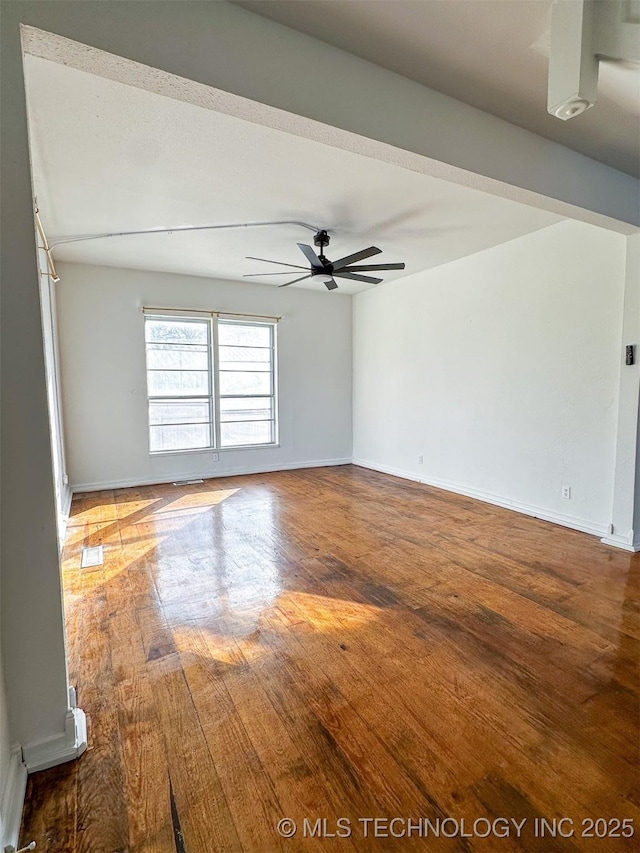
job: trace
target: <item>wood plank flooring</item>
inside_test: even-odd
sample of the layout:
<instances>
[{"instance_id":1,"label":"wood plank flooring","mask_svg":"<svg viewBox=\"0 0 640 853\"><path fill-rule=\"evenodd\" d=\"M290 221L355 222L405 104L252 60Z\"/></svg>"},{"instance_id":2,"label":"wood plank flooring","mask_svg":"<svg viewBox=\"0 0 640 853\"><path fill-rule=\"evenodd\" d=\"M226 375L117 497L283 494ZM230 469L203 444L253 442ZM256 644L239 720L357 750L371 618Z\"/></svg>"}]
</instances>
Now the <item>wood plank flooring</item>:
<instances>
[{"instance_id":1,"label":"wood plank flooring","mask_svg":"<svg viewBox=\"0 0 640 853\"><path fill-rule=\"evenodd\" d=\"M36 840L42 853L216 853L220 851L376 850L485 851L628 851L640 849L640 793L638 785L638 682L640 557L607 548L595 538L456 495L352 466L210 480L191 486L166 485L79 495L74 501L62 563L71 676L89 723L89 751L78 761L30 776L21 843ZM105 565L80 570L81 547L104 544ZM275 828L283 817L296 821L296 835L282 838Z\"/></svg>"}]
</instances>

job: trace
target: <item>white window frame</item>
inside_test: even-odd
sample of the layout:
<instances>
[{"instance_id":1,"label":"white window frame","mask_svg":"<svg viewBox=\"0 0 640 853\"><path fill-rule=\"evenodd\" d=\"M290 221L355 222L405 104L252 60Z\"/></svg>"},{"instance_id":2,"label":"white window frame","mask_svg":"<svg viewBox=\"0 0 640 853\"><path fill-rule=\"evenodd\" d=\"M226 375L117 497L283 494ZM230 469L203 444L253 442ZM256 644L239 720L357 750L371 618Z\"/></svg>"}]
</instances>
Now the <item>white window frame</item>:
<instances>
[{"instance_id":1,"label":"white window frame","mask_svg":"<svg viewBox=\"0 0 640 853\"><path fill-rule=\"evenodd\" d=\"M148 365L146 331L144 335L145 359L145 373L147 388L147 434L150 456L156 456L210 452L224 452L279 447L279 406L276 320L248 318L238 315L230 316L206 313L144 310L144 329L148 320L208 322L208 361L209 395L189 395L188 400L205 400L209 402L211 415L209 434L211 443L205 446L194 448L151 450L150 439L151 435L150 410L150 402L156 400L177 400L176 395L150 395L149 390L149 369ZM269 329L271 357L270 368L270 394L242 395L225 395L220 392L219 324L265 327ZM220 399L251 399L251 397L271 398L273 415L270 442L227 446L221 445L221 436Z\"/></svg>"}]
</instances>

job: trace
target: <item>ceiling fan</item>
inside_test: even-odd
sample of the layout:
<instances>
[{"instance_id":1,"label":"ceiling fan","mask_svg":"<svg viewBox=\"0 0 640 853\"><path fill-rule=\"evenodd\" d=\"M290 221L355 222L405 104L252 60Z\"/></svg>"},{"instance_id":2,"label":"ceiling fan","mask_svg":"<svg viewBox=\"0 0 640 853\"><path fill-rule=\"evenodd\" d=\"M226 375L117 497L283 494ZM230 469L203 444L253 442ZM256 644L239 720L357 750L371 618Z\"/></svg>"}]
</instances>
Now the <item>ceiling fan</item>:
<instances>
[{"instance_id":1,"label":"ceiling fan","mask_svg":"<svg viewBox=\"0 0 640 853\"><path fill-rule=\"evenodd\" d=\"M310 265L307 272L307 267L248 256L248 259L256 260L270 263L299 270L306 270L305 275L278 286L285 287L310 278L314 278L323 282L329 291L339 288L334 278L341 278L371 284L379 284L383 279L361 274L365 272L391 270L401 270L405 268L405 263L379 264L353 266L351 265L380 253L380 249L373 246L332 262L324 254L324 248L329 245L330 238L326 230L319 230L314 237L314 245L319 247L320 251L317 255L311 246L301 243L297 244ZM255 277L265 275L283 275L288 273L274 273L250 274L242 277ZM291 271L288 275L296 275Z\"/></svg>"}]
</instances>

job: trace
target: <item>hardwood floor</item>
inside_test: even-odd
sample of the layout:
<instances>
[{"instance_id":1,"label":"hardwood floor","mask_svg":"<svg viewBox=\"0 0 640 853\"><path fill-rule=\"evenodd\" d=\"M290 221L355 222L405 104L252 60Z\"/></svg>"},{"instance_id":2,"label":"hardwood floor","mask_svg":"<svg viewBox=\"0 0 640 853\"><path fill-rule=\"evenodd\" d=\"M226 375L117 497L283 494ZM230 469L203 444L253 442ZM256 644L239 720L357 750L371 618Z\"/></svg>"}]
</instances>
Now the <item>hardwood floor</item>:
<instances>
[{"instance_id":1,"label":"hardwood floor","mask_svg":"<svg viewBox=\"0 0 640 853\"><path fill-rule=\"evenodd\" d=\"M42 853L209 853L216 851L379 850L489 851L624 851L640 849L640 795L638 785L638 682L640 557L607 548L592 537L459 496L351 466L211 480L185 487L167 485L80 495L74 501L63 565L71 678L89 721L89 750L80 760L30 777L21 843L35 839ZM79 569L82 546L105 544L105 565L94 569ZM275 827L283 817L297 821L297 834L280 838ZM560 817L573 820L559 824L564 836L551 837L551 828ZM620 837L582 837L596 818L592 832ZM318 837L346 830L349 820L350 837ZM360 820L400 818L393 824Z\"/></svg>"}]
</instances>

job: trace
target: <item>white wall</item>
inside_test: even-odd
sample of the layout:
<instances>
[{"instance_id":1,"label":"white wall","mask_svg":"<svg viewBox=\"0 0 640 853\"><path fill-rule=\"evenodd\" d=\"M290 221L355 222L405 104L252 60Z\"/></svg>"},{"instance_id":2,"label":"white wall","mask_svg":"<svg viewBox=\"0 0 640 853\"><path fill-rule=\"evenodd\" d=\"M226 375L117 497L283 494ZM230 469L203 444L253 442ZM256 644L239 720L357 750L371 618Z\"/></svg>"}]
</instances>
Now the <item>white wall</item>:
<instances>
[{"instance_id":1,"label":"white wall","mask_svg":"<svg viewBox=\"0 0 640 853\"><path fill-rule=\"evenodd\" d=\"M5 786L8 775L11 742L9 730L9 724L4 677L4 673L0 658L0 798ZM0 814L0 828L2 825L2 814ZM0 831L0 841L2 834Z\"/></svg>"},{"instance_id":2,"label":"white wall","mask_svg":"<svg viewBox=\"0 0 640 853\"><path fill-rule=\"evenodd\" d=\"M633 401L636 401L637 414L636 435L636 452L633 528L633 549L640 552L640 408L637 404L640 393L640 233L627 238L627 269L625 299L629 307L629 319L625 319L625 327L623 345L630 344L635 345L635 364L632 368L627 366L621 367L624 379L621 383L621 391L627 388L627 399L631 401L625 415L625 423L629 424L633 414ZM627 493L629 478L624 475L625 493ZM631 456L630 449L627 455ZM625 434L629 434L628 428Z\"/></svg>"},{"instance_id":3,"label":"white wall","mask_svg":"<svg viewBox=\"0 0 640 853\"><path fill-rule=\"evenodd\" d=\"M620 344L625 270L625 238L582 223L567 221L436 269L382 286L354 297L354 459L360 463L501 503L601 535L610 521L615 453ZM571 486L571 500L561 499L561 488Z\"/></svg>"},{"instance_id":4,"label":"white wall","mask_svg":"<svg viewBox=\"0 0 640 853\"><path fill-rule=\"evenodd\" d=\"M2 323L1 336L2 362L2 491L1 610L2 656L12 737L23 746L66 736L68 695L51 449L48 415L32 195L18 22L20 13L11 5L11 14L17 11L17 19L7 20L8 4L2 4L1 93L2 116L1 205L2 248L0 267L2 290Z\"/></svg>"},{"instance_id":5,"label":"white wall","mask_svg":"<svg viewBox=\"0 0 640 853\"><path fill-rule=\"evenodd\" d=\"M0 843L3 843L4 830L6 819L3 806L4 792L9 780L10 755L11 741L9 729L9 715L7 702L2 650L1 616L2 612L1 603L2 586L0 582Z\"/></svg>"},{"instance_id":6,"label":"white wall","mask_svg":"<svg viewBox=\"0 0 640 853\"><path fill-rule=\"evenodd\" d=\"M61 263L59 270L61 281L56 285L67 463L71 483L75 489L89 489L111 484L126 485L188 477L267 470L350 461L352 450L351 296L241 282L227 282L180 275ZM277 327L280 447L220 451L217 463L210 452L150 456L148 448L147 402L142 305L283 316Z\"/></svg>"},{"instance_id":7,"label":"white wall","mask_svg":"<svg viewBox=\"0 0 640 853\"><path fill-rule=\"evenodd\" d=\"M640 341L640 233L627 237L623 319L618 359L619 385L614 491L611 521L614 529L605 536L605 542L627 549L640 548L640 455L637 450L640 437L639 416L640 370L638 345ZM626 344L636 346L636 363L631 366L625 364Z\"/></svg>"},{"instance_id":8,"label":"white wall","mask_svg":"<svg viewBox=\"0 0 640 853\"><path fill-rule=\"evenodd\" d=\"M17 848L19 830L21 821L27 777L26 767L23 763L20 747L11 737L8 705L2 660L2 653L0 648L0 850Z\"/></svg>"},{"instance_id":9,"label":"white wall","mask_svg":"<svg viewBox=\"0 0 640 853\"><path fill-rule=\"evenodd\" d=\"M640 552L640 407L638 413L637 433L636 456L634 507L634 528L633 549ZM640 342L635 344L636 348L636 358L640 358Z\"/></svg>"},{"instance_id":10,"label":"white wall","mask_svg":"<svg viewBox=\"0 0 640 853\"><path fill-rule=\"evenodd\" d=\"M1 641L0 643L0 844L3 843L7 818L4 812L5 791L9 782L11 761L11 747L12 743L9 730L9 720L1 652Z\"/></svg>"}]
</instances>

